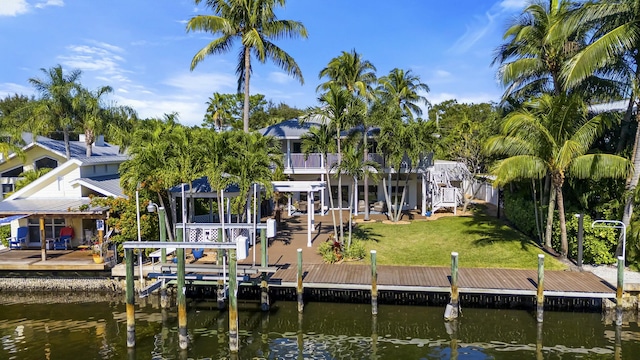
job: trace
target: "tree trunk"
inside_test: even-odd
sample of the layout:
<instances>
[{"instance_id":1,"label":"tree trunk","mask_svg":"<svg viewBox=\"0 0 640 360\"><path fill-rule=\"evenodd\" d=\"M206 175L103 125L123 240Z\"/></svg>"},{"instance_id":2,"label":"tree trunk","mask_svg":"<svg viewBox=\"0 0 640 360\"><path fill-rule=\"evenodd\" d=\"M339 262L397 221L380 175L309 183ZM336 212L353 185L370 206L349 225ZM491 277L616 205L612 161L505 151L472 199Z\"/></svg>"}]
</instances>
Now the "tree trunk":
<instances>
[{"instance_id":1,"label":"tree trunk","mask_svg":"<svg viewBox=\"0 0 640 360\"><path fill-rule=\"evenodd\" d=\"M165 205L164 200L161 195L161 193L157 193L157 194L161 208L162 206L165 210L164 214L165 216L165 228L168 236L168 240L172 242L174 241L174 238L172 230L172 223L168 213L167 208Z\"/></svg>"},{"instance_id":2,"label":"tree trunk","mask_svg":"<svg viewBox=\"0 0 640 360\"><path fill-rule=\"evenodd\" d=\"M556 199L556 192L554 191L550 193L547 219L545 235L545 245L548 249L552 249L552 227L553 223L554 211Z\"/></svg>"},{"instance_id":3,"label":"tree trunk","mask_svg":"<svg viewBox=\"0 0 640 360\"><path fill-rule=\"evenodd\" d=\"M86 153L86 157L91 157L92 155L92 146L95 141L95 135L92 129L85 129L85 137Z\"/></svg>"},{"instance_id":4,"label":"tree trunk","mask_svg":"<svg viewBox=\"0 0 640 360\"><path fill-rule=\"evenodd\" d=\"M365 169L363 178L364 200L365 204L364 217L364 221L369 221L369 204L368 181L368 169ZM364 162L368 161L368 142L367 137L368 129L365 125L364 134Z\"/></svg>"},{"instance_id":5,"label":"tree trunk","mask_svg":"<svg viewBox=\"0 0 640 360\"><path fill-rule=\"evenodd\" d=\"M566 259L568 254L568 243L567 236L566 221L564 207L562 188L562 184L554 186L556 194L557 199L556 200L559 213L559 218L561 233L561 254L562 258Z\"/></svg>"},{"instance_id":6,"label":"tree trunk","mask_svg":"<svg viewBox=\"0 0 640 360\"><path fill-rule=\"evenodd\" d=\"M69 132L69 128L66 126L64 126L63 133L63 139L65 144L65 148L66 158L68 161L70 158L70 145Z\"/></svg>"},{"instance_id":7,"label":"tree trunk","mask_svg":"<svg viewBox=\"0 0 640 360\"><path fill-rule=\"evenodd\" d=\"M344 225L343 220L342 201L343 203L342 194L342 184L341 173L339 170L337 174L338 176L338 194L340 226L340 243L344 245ZM338 169L342 168L341 167L341 148L340 129L340 126L337 127L337 136L338 158Z\"/></svg>"},{"instance_id":8,"label":"tree trunk","mask_svg":"<svg viewBox=\"0 0 640 360\"><path fill-rule=\"evenodd\" d=\"M629 131L633 109L634 102L633 95L629 101L627 109L623 118L621 122L621 126L618 144L617 143L616 153L620 154L625 148L627 143L627 139Z\"/></svg>"},{"instance_id":9,"label":"tree trunk","mask_svg":"<svg viewBox=\"0 0 640 360\"><path fill-rule=\"evenodd\" d=\"M636 114L636 121L639 125L636 132L632 157L633 171L631 175L627 180L625 195L625 203L622 221L627 228L630 224L630 221L633 213L634 205L634 194L640 178L640 153L639 155L640 148L639 144L640 140L640 112ZM619 241L617 247L616 254L622 254L622 241Z\"/></svg>"},{"instance_id":10,"label":"tree trunk","mask_svg":"<svg viewBox=\"0 0 640 360\"><path fill-rule=\"evenodd\" d=\"M245 75L244 84L244 95L243 118L243 129L245 133L249 133L249 109L250 93L249 89L250 75L250 49L245 46L244 59L244 77Z\"/></svg>"},{"instance_id":11,"label":"tree trunk","mask_svg":"<svg viewBox=\"0 0 640 360\"><path fill-rule=\"evenodd\" d=\"M327 157L325 153L325 165L327 180L327 184L329 196L331 210L333 227L334 229L334 236L338 236L337 226L336 222L335 209L332 193L331 188L330 174L329 167L327 161Z\"/></svg>"}]
</instances>

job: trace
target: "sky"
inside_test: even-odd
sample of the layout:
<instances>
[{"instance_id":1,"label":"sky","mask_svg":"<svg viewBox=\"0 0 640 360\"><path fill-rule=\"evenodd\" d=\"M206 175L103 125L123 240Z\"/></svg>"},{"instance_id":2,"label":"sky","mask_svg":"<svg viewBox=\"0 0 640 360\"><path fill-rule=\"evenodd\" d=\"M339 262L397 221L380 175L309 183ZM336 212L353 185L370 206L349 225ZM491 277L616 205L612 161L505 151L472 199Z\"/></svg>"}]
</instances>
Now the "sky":
<instances>
[{"instance_id":1,"label":"sky","mask_svg":"<svg viewBox=\"0 0 640 360\"><path fill-rule=\"evenodd\" d=\"M44 70L61 64L65 72L77 69L82 71L80 81L88 90L107 85L114 89L108 100L133 107L142 119L177 112L181 123L188 125L200 125L207 107L206 103L214 93L234 93L237 89L236 67L239 42L226 55L211 55L190 71L191 60L198 51L215 38L212 33L186 32L186 22L195 15L212 15L210 10L189 0L0 0L0 98L15 94L37 95L29 78L46 79ZM394 68L410 70L429 86L430 91L423 94L433 105L452 98L462 103L498 102L504 90L496 79L497 65L491 65L495 52L510 21L524 10L527 0L400 0L390 1L368 0L288 0L285 7L276 10L278 18L303 22L308 32L308 39L281 39L274 42L296 60L304 77L303 85L270 61L262 64L252 59L251 94L264 94L266 99L303 109L318 105L316 88L322 81L318 75L331 59L353 49L376 67L378 77L388 74Z\"/></svg>"}]
</instances>

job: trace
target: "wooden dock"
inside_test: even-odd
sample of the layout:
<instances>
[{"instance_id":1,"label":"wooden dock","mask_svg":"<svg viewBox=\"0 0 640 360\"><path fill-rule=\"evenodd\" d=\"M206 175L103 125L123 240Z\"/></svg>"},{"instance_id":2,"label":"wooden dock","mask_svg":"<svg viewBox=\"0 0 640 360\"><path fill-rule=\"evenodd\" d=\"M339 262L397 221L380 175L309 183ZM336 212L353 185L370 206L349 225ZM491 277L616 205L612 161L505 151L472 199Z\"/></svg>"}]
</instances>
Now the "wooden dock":
<instances>
[{"instance_id":1,"label":"wooden dock","mask_svg":"<svg viewBox=\"0 0 640 360\"><path fill-rule=\"evenodd\" d=\"M537 270L460 268L458 275L458 285L460 294L489 294L511 296L536 296ZM440 267L393 266L377 266L378 274L377 284L378 290L442 293L448 293L451 287L450 280L450 268ZM341 264L337 265L322 264L303 265L303 283L305 288L315 288L345 290L367 290L371 288L371 267L364 265ZM551 296L575 298L615 298L615 287L591 273L568 271L545 271L545 296ZM271 276L270 286L297 287L297 270L295 266L281 268Z\"/></svg>"}]
</instances>

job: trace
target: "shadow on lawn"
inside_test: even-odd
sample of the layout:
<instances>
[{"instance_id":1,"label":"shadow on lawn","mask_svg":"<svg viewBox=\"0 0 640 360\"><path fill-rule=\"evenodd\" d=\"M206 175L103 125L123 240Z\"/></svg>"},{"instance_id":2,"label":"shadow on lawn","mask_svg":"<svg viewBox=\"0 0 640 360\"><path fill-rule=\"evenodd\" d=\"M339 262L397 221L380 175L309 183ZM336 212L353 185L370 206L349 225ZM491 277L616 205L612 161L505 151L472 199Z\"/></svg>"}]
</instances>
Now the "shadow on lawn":
<instances>
[{"instance_id":1,"label":"shadow on lawn","mask_svg":"<svg viewBox=\"0 0 640 360\"><path fill-rule=\"evenodd\" d=\"M480 246L490 245L497 242L520 242L523 251L527 246L539 246L536 242L524 234L508 225L505 221L489 215L486 208L482 205L476 205L473 211L473 216L468 218L468 227L465 233L480 236L480 238L474 240L474 244Z\"/></svg>"},{"instance_id":2,"label":"shadow on lawn","mask_svg":"<svg viewBox=\"0 0 640 360\"><path fill-rule=\"evenodd\" d=\"M380 241L381 235L377 233L371 228L367 226L362 226L358 225L352 229L352 237L364 241L372 241L376 242L376 243Z\"/></svg>"}]
</instances>

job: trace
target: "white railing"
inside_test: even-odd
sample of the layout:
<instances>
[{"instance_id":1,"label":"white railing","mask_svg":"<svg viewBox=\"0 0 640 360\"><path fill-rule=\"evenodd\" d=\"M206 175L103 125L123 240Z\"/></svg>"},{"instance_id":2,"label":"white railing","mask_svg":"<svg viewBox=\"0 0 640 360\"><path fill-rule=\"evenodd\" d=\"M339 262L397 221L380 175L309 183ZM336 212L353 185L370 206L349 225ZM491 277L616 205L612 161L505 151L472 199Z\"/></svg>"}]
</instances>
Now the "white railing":
<instances>
[{"instance_id":1,"label":"white railing","mask_svg":"<svg viewBox=\"0 0 640 360\"><path fill-rule=\"evenodd\" d=\"M324 155L320 153L312 153L307 155L300 153L289 153L285 155L285 168L290 169L311 169L324 170ZM369 160L379 163L382 168L386 167L383 155L376 153L370 153L368 156ZM327 166L332 169L338 162L339 157L338 154L333 153L327 155ZM419 162L418 167L426 167L431 165L431 155L423 159ZM401 163L401 168L404 169L410 167L411 162L406 156Z\"/></svg>"}]
</instances>

